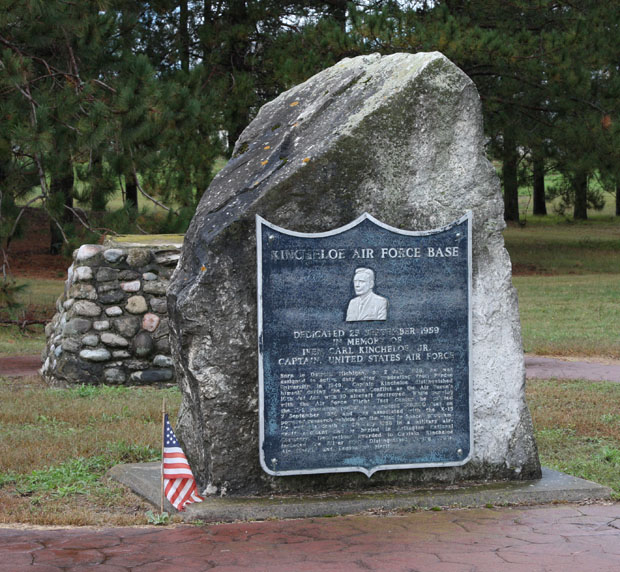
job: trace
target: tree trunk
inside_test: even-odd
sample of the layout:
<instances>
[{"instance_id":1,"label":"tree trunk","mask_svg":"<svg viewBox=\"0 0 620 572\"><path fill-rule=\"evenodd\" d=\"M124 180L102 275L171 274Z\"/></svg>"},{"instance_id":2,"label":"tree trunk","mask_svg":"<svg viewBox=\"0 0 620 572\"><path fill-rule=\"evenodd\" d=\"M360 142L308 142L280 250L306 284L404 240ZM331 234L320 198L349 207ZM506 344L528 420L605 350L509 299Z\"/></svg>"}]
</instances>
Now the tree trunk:
<instances>
[{"instance_id":1,"label":"tree trunk","mask_svg":"<svg viewBox=\"0 0 620 572\"><path fill-rule=\"evenodd\" d=\"M103 165L101 157L96 154L92 161L92 183L90 200L91 208L94 212L105 212L107 204L107 199L105 190Z\"/></svg>"},{"instance_id":2,"label":"tree trunk","mask_svg":"<svg viewBox=\"0 0 620 572\"><path fill-rule=\"evenodd\" d=\"M329 8L329 12L332 17L337 21L342 31L346 31L347 7L347 0L328 0L326 3Z\"/></svg>"},{"instance_id":3,"label":"tree trunk","mask_svg":"<svg viewBox=\"0 0 620 572\"><path fill-rule=\"evenodd\" d=\"M533 162L533 215L547 215L545 192L545 179L544 181L545 171L544 158L540 152L541 151L534 151Z\"/></svg>"},{"instance_id":4,"label":"tree trunk","mask_svg":"<svg viewBox=\"0 0 620 572\"><path fill-rule=\"evenodd\" d=\"M204 0L203 11L203 18L204 26L208 31L208 27L212 22L212 13L211 2L208 0ZM203 61L206 62L208 61L209 53L210 50L208 41L206 41L207 35L204 29L200 37L202 48Z\"/></svg>"},{"instance_id":5,"label":"tree trunk","mask_svg":"<svg viewBox=\"0 0 620 572\"><path fill-rule=\"evenodd\" d=\"M516 142L511 129L504 130L503 155L503 163L502 170L504 190L504 217L506 221L510 221L519 222L518 186L518 177L517 173L518 157Z\"/></svg>"},{"instance_id":6,"label":"tree trunk","mask_svg":"<svg viewBox=\"0 0 620 572\"><path fill-rule=\"evenodd\" d=\"M225 112L228 143L228 154L232 154L234 145L250 120L250 113L245 98L235 93L237 81L236 76L237 72L244 73L249 71L245 60L246 54L250 48L250 40L246 37L230 37L227 57L228 61L227 66L230 79L230 86L228 108ZM248 23L249 18L247 5L244 0L231 0L227 14L227 25L232 26L239 23Z\"/></svg>"},{"instance_id":7,"label":"tree trunk","mask_svg":"<svg viewBox=\"0 0 620 572\"><path fill-rule=\"evenodd\" d=\"M137 209L138 205L138 188L136 179L133 173L130 173L125 176L125 196L126 204L129 208L133 209Z\"/></svg>"},{"instance_id":8,"label":"tree trunk","mask_svg":"<svg viewBox=\"0 0 620 572\"><path fill-rule=\"evenodd\" d=\"M180 0L179 4L180 12L179 30L180 44L181 69L186 72L189 71L190 57L190 46L188 8L188 4L187 0Z\"/></svg>"},{"instance_id":9,"label":"tree trunk","mask_svg":"<svg viewBox=\"0 0 620 572\"><path fill-rule=\"evenodd\" d=\"M50 191L52 202L63 205L62 211L55 213L54 219L50 218L50 247L49 252L54 255L58 254L62 251L63 241L63 236L57 224L69 223L73 221L73 214L70 208L73 208L73 193L74 175L71 160L67 158L63 163L61 171L52 175L50 187Z\"/></svg>"},{"instance_id":10,"label":"tree trunk","mask_svg":"<svg viewBox=\"0 0 620 572\"><path fill-rule=\"evenodd\" d=\"M574 207L574 220L587 220L587 200L588 182L587 171L577 171L573 179L573 183L575 196Z\"/></svg>"}]
</instances>

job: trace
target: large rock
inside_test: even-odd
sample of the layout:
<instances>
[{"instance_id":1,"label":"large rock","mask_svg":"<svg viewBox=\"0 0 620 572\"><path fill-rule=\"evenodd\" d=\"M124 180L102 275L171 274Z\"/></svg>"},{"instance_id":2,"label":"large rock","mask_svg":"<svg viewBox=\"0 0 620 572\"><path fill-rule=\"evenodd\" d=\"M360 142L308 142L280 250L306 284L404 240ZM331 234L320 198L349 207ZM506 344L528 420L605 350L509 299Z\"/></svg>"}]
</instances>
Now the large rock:
<instances>
[{"instance_id":1,"label":"large rock","mask_svg":"<svg viewBox=\"0 0 620 572\"><path fill-rule=\"evenodd\" d=\"M237 142L232 158L204 195L186 237L183 253L168 292L172 349L183 399L177 430L200 484L213 492L247 493L436 482L452 483L464 479L523 479L539 477L540 468L524 394L524 367L516 294L511 284L511 266L503 241L503 203L496 174L484 154L480 101L472 81L440 53L361 57L344 60L266 104ZM258 408L255 214L293 231L323 232L347 224L366 211L391 226L414 230L434 229L458 219L468 210L473 211L472 354L474 448L471 462L459 467L376 472L370 479L360 474L307 475L295 477L272 477L260 470L258 450Z\"/></svg>"}]
</instances>

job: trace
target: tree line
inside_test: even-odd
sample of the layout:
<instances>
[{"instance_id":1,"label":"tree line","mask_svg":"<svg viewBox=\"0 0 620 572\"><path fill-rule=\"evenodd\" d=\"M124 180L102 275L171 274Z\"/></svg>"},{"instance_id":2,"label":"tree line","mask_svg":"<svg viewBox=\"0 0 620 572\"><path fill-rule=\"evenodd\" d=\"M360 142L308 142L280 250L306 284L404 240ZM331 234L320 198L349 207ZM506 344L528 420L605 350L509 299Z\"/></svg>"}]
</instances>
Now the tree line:
<instances>
[{"instance_id":1,"label":"tree line","mask_svg":"<svg viewBox=\"0 0 620 572\"><path fill-rule=\"evenodd\" d=\"M90 233L133 230L184 231L201 196L212 178L215 159L229 154L236 139L264 102L343 58L377 52L384 54L440 50L474 80L482 98L489 155L501 165L506 220L519 221L519 185L528 184L533 190L533 213L546 214L546 199L557 197L576 219L586 219L588 207L601 207L603 189L615 194L616 215L620 215L620 156L618 135L620 4L588 0L432 0L410 2L387 0L312 0L305 2L278 0L79 0L0 0L0 236L4 253L20 226L21 205L42 205L50 216L51 250L59 253L81 227ZM138 217L138 205L151 200L160 204L163 213L155 230ZM124 208L105 215L107 201L121 187ZM559 185L545 189L545 174L551 170L562 175Z\"/></svg>"}]
</instances>

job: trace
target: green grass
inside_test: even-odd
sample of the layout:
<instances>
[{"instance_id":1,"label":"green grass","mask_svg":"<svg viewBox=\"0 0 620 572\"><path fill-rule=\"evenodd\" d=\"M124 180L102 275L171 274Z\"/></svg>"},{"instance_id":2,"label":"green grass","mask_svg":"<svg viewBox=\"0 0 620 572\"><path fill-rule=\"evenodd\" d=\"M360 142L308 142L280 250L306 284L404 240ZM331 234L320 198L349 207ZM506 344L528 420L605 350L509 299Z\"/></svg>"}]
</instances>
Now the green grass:
<instances>
[{"instance_id":1,"label":"green grass","mask_svg":"<svg viewBox=\"0 0 620 572\"><path fill-rule=\"evenodd\" d=\"M0 522L20 522L36 524L76 525L95 524L147 524L147 506L121 486L104 479L105 472L116 463L145 462L160 459L161 435L161 398L166 397L171 418L175 418L181 399L179 389L162 390L116 386L83 386L62 390L48 388L37 378L14 380L0 378L0 471Z\"/></svg>"},{"instance_id":2,"label":"green grass","mask_svg":"<svg viewBox=\"0 0 620 572\"><path fill-rule=\"evenodd\" d=\"M603 218L577 223L571 223L557 217L538 217L531 220L523 227L511 225L504 232L506 246L510 254L515 273L559 274L620 273L620 222L613 222Z\"/></svg>"},{"instance_id":3,"label":"green grass","mask_svg":"<svg viewBox=\"0 0 620 572\"><path fill-rule=\"evenodd\" d=\"M519 295L519 303L525 351L534 354L602 356L620 359L620 338L618 334L620 321L620 276L616 274L600 274L594 275L522 276L512 277Z\"/></svg>"},{"instance_id":4,"label":"green grass","mask_svg":"<svg viewBox=\"0 0 620 572\"><path fill-rule=\"evenodd\" d=\"M14 310L0 309L0 320L16 320L22 323L28 320L49 320L55 313L56 301L63 291L65 281L44 279L39 280L19 278L16 284L28 286L17 294L16 299L22 306ZM40 324L29 325L25 328L18 325L2 324L0 328L0 356L20 354L36 354L42 352L45 346L45 337L44 326Z\"/></svg>"},{"instance_id":5,"label":"green grass","mask_svg":"<svg viewBox=\"0 0 620 572\"><path fill-rule=\"evenodd\" d=\"M15 325L2 325L0 328L0 357L23 354L37 354L43 351L45 344L45 334L43 325L33 325L23 329Z\"/></svg>"},{"instance_id":6,"label":"green grass","mask_svg":"<svg viewBox=\"0 0 620 572\"><path fill-rule=\"evenodd\" d=\"M66 272L56 280L48 279L17 278L16 283L19 285L24 285L27 287L17 295L17 301L26 306L32 305L41 306L54 307L57 299L62 294L64 287L64 281L66 278Z\"/></svg>"},{"instance_id":7,"label":"green grass","mask_svg":"<svg viewBox=\"0 0 620 572\"><path fill-rule=\"evenodd\" d=\"M617 407L620 402L620 384L573 380L529 380L527 387L527 397L534 424L541 461L545 466L612 487L616 499L620 500L620 414Z\"/></svg>"}]
</instances>

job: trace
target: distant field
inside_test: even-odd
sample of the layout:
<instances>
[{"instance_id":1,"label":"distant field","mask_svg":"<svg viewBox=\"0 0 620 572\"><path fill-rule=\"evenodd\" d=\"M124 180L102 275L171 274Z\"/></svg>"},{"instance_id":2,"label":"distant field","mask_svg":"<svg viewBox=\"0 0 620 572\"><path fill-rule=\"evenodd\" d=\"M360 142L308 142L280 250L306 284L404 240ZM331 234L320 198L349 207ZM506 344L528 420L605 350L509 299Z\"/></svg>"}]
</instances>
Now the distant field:
<instances>
[{"instance_id":1,"label":"distant field","mask_svg":"<svg viewBox=\"0 0 620 572\"><path fill-rule=\"evenodd\" d=\"M559 217L536 217L528 220L525 226L511 225L504 231L505 243L510 254L515 274L576 274L599 273L620 273L620 220L607 217L596 217L591 220L577 223L569 222Z\"/></svg>"},{"instance_id":2,"label":"distant field","mask_svg":"<svg viewBox=\"0 0 620 572\"><path fill-rule=\"evenodd\" d=\"M522 276L512 277L519 295L519 304L525 352L542 355L564 355L601 356L620 359L620 274L589 274L583 275L535 276Z\"/></svg>"}]
</instances>

